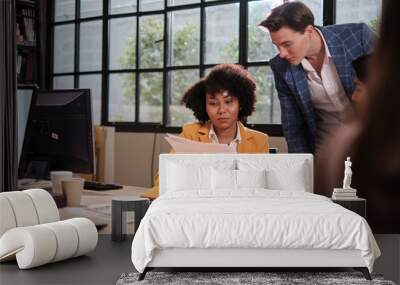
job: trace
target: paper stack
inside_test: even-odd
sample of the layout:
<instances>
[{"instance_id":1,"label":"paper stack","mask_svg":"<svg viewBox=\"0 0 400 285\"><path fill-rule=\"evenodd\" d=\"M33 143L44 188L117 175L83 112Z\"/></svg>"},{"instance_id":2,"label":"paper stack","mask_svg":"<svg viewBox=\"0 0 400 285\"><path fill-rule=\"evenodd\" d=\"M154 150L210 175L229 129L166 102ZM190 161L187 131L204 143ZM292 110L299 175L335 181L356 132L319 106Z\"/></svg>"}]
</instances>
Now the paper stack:
<instances>
[{"instance_id":1,"label":"paper stack","mask_svg":"<svg viewBox=\"0 0 400 285\"><path fill-rule=\"evenodd\" d=\"M177 153L236 153L236 150L232 148L225 144L217 144L198 142L183 138L175 135L168 134L165 138L169 143L175 151Z\"/></svg>"},{"instance_id":2,"label":"paper stack","mask_svg":"<svg viewBox=\"0 0 400 285\"><path fill-rule=\"evenodd\" d=\"M332 195L332 199L341 200L348 200L357 199L357 190L352 188L347 189L339 188L334 188L333 194Z\"/></svg>"}]
</instances>

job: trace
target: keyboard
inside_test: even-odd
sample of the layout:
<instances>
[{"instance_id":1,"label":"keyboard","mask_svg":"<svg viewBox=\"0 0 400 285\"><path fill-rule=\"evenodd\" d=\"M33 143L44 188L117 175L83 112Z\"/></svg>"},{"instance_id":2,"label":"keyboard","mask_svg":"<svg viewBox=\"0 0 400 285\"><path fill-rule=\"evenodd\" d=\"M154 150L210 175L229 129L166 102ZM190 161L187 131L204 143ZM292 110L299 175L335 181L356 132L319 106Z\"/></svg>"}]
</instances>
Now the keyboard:
<instances>
[{"instance_id":1,"label":"keyboard","mask_svg":"<svg viewBox=\"0 0 400 285\"><path fill-rule=\"evenodd\" d=\"M115 184L102 182L94 181L85 181L84 184L84 189L99 191L114 190L118 189L122 189L124 187L121 185Z\"/></svg>"},{"instance_id":2,"label":"keyboard","mask_svg":"<svg viewBox=\"0 0 400 285\"><path fill-rule=\"evenodd\" d=\"M43 189L50 190L52 189L52 185L51 181L47 180L39 180L31 178L25 178L21 179L18 179L18 190L23 190L35 188L39 188Z\"/></svg>"}]
</instances>

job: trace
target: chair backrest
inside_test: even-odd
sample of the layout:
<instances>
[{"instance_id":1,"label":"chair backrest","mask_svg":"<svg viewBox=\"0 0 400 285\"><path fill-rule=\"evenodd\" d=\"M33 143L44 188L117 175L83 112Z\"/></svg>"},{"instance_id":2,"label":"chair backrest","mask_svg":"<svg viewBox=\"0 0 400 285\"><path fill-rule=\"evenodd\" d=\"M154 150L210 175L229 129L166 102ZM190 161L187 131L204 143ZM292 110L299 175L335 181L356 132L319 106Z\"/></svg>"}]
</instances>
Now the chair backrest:
<instances>
[{"instance_id":1,"label":"chair backrest","mask_svg":"<svg viewBox=\"0 0 400 285\"><path fill-rule=\"evenodd\" d=\"M161 195L169 191L173 183L172 179L177 179L180 173L171 173L177 169L176 165L185 166L181 170L189 171L201 167L215 167L221 169L255 170L261 170L265 169L267 173L267 185L275 184L270 189L283 190L292 190L295 188L302 191L313 192L313 154L161 154L159 162L160 194ZM275 185L280 185L281 189Z\"/></svg>"},{"instance_id":2,"label":"chair backrest","mask_svg":"<svg viewBox=\"0 0 400 285\"><path fill-rule=\"evenodd\" d=\"M0 237L10 229L17 227L22 227L59 221L60 219L59 212L55 202L51 195L46 190L40 189L28 189L30 190L5 192L0 193Z\"/></svg>"}]
</instances>

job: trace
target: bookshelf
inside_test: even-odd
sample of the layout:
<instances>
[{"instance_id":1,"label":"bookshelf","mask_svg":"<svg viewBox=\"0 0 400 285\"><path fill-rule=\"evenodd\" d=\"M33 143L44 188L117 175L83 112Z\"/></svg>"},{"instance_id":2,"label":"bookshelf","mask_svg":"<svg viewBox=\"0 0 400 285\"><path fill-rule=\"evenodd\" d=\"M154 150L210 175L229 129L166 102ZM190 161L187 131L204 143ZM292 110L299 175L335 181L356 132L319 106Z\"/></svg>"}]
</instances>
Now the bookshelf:
<instances>
[{"instance_id":1,"label":"bookshelf","mask_svg":"<svg viewBox=\"0 0 400 285\"><path fill-rule=\"evenodd\" d=\"M38 0L16 0L15 5L15 16L16 24L15 28L16 32L15 38L17 51L16 55L17 89L26 89L37 88L39 85L39 69L38 71L40 53L39 52L39 29L40 25L38 13Z\"/></svg>"}]
</instances>

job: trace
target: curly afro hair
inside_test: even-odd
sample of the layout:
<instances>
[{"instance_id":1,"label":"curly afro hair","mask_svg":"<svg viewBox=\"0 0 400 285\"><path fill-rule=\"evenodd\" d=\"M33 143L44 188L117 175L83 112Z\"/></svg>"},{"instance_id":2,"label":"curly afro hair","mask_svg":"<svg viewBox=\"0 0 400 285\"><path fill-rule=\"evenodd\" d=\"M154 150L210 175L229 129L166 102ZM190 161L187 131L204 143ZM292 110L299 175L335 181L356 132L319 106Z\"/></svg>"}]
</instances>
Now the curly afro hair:
<instances>
[{"instance_id":1,"label":"curly afro hair","mask_svg":"<svg viewBox=\"0 0 400 285\"><path fill-rule=\"evenodd\" d=\"M190 109L194 112L194 116L201 122L205 122L209 120L206 110L206 94L214 94L223 91L228 91L230 95L238 98L239 104L239 112L238 116L240 121L252 114L255 108L256 96L256 86L255 82L248 71L239 65L233 64L221 64L213 67L209 74L190 87L185 92L181 101L183 105Z\"/></svg>"}]
</instances>

